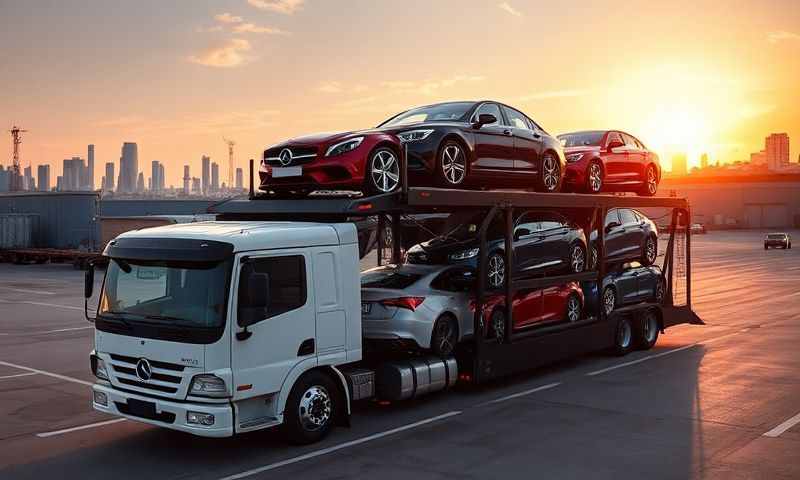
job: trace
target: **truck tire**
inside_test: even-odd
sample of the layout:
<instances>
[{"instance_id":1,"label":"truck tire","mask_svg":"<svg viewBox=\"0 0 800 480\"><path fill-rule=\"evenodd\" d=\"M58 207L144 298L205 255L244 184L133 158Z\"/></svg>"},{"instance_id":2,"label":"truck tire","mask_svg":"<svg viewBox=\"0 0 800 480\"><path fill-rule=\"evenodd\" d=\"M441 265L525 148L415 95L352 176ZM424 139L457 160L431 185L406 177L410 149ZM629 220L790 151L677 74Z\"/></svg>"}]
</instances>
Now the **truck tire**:
<instances>
[{"instance_id":1,"label":"truck tire","mask_svg":"<svg viewBox=\"0 0 800 480\"><path fill-rule=\"evenodd\" d=\"M624 356L632 350L634 345L634 331L632 323L630 319L627 315L620 315L615 329L614 338L614 346L611 351L618 356Z\"/></svg>"},{"instance_id":2,"label":"truck tire","mask_svg":"<svg viewBox=\"0 0 800 480\"><path fill-rule=\"evenodd\" d=\"M289 442L300 445L314 443L322 439L330 432L335 420L334 416L338 409L336 403L338 399L336 386L330 377L319 371L314 370L303 374L295 383L289 395L284 412L284 419L282 427L283 432Z\"/></svg>"},{"instance_id":3,"label":"truck tire","mask_svg":"<svg viewBox=\"0 0 800 480\"><path fill-rule=\"evenodd\" d=\"M660 331L660 325L658 317L653 309L648 309L641 317L637 323L636 334L636 345L639 350L648 350L654 346L657 341Z\"/></svg>"}]
</instances>

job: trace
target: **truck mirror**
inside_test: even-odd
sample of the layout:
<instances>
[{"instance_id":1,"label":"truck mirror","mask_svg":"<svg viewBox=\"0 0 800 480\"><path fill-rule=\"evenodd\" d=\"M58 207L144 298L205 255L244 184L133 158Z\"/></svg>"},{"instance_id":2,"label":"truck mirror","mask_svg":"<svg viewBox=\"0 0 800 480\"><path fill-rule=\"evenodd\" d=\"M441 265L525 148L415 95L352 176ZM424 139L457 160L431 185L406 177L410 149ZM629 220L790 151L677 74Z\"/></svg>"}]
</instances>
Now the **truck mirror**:
<instances>
[{"instance_id":1,"label":"truck mirror","mask_svg":"<svg viewBox=\"0 0 800 480\"><path fill-rule=\"evenodd\" d=\"M90 298L93 294L94 278L94 265L90 263L86 271L85 272L85 276L84 295L86 299Z\"/></svg>"}]
</instances>

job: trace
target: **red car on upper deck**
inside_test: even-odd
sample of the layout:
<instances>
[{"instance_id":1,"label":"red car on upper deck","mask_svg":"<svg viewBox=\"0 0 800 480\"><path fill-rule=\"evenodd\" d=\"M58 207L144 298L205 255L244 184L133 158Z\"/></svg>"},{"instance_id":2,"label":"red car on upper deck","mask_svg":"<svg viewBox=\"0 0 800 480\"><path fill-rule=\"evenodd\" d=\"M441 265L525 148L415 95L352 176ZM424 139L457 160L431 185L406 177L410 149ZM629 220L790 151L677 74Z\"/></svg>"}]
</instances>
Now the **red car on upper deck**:
<instances>
[{"instance_id":1,"label":"red car on upper deck","mask_svg":"<svg viewBox=\"0 0 800 480\"><path fill-rule=\"evenodd\" d=\"M645 196L655 196L661 177L661 168L658 156L647 148L640 140L630 134L617 130L595 130L562 134L557 137L563 146L567 162L565 180L565 189L584 193L617 192L633 192Z\"/></svg>"}]
</instances>

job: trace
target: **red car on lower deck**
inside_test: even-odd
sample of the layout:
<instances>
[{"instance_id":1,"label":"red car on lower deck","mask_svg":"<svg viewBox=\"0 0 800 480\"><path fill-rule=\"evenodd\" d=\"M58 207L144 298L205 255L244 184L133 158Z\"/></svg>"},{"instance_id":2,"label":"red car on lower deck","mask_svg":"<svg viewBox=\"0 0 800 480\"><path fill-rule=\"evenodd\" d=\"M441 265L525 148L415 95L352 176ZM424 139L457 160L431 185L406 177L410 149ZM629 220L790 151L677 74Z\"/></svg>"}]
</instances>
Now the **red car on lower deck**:
<instances>
[{"instance_id":1,"label":"red car on lower deck","mask_svg":"<svg viewBox=\"0 0 800 480\"><path fill-rule=\"evenodd\" d=\"M516 293L513 300L513 328L516 330L545 324L563 322L576 322L582 318L584 309L584 294L578 282L570 282L562 285L535 290L521 290ZM495 294L488 297L483 307L483 325L488 337L493 338L500 338L504 337L506 312L505 303L505 294Z\"/></svg>"},{"instance_id":2,"label":"red car on lower deck","mask_svg":"<svg viewBox=\"0 0 800 480\"><path fill-rule=\"evenodd\" d=\"M616 192L634 192L643 196L654 196L657 192L662 172L658 156L647 148L640 140L630 134L616 130L597 130L595 131L582 131L558 135L564 150L567 162L564 183L567 190L587 193Z\"/></svg>"}]
</instances>

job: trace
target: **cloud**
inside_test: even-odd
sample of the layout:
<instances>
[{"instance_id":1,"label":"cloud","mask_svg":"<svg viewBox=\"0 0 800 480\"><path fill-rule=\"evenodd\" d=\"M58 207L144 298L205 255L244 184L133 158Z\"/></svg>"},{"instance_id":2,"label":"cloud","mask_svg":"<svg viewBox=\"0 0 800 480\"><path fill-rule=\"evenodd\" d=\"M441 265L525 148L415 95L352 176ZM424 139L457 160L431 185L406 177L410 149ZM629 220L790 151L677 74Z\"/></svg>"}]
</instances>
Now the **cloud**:
<instances>
[{"instance_id":1,"label":"cloud","mask_svg":"<svg viewBox=\"0 0 800 480\"><path fill-rule=\"evenodd\" d=\"M428 95L433 95L442 89L451 87L457 84L483 81L486 78L482 76L457 75L449 78L436 80L432 79L421 82L397 80L381 82L381 86L389 90Z\"/></svg>"},{"instance_id":2,"label":"cloud","mask_svg":"<svg viewBox=\"0 0 800 480\"><path fill-rule=\"evenodd\" d=\"M249 5L262 10L289 15L291 15L302 8L305 0L248 0Z\"/></svg>"},{"instance_id":3,"label":"cloud","mask_svg":"<svg viewBox=\"0 0 800 480\"><path fill-rule=\"evenodd\" d=\"M518 17L522 17L523 15L520 11L511 6L508 2L503 2L498 4L498 7L511 15Z\"/></svg>"},{"instance_id":4,"label":"cloud","mask_svg":"<svg viewBox=\"0 0 800 480\"><path fill-rule=\"evenodd\" d=\"M275 28L264 26L259 26L252 23L244 23L236 25L232 28L235 33L255 33L259 34L282 35L287 35L290 33L283 30Z\"/></svg>"},{"instance_id":5,"label":"cloud","mask_svg":"<svg viewBox=\"0 0 800 480\"><path fill-rule=\"evenodd\" d=\"M278 124L278 118L280 111L272 109L248 109L230 111L202 112L165 118L158 116L150 118L143 116L125 116L100 120L93 123L94 127L124 130L126 135L142 136L153 135L159 136L183 134L190 135L199 135L218 134L222 132L240 132L256 130L272 127Z\"/></svg>"},{"instance_id":6,"label":"cloud","mask_svg":"<svg viewBox=\"0 0 800 480\"><path fill-rule=\"evenodd\" d=\"M341 82L335 81L328 81L330 82L325 82L319 85L316 89L318 92L327 93L341 93L343 89Z\"/></svg>"},{"instance_id":7,"label":"cloud","mask_svg":"<svg viewBox=\"0 0 800 480\"><path fill-rule=\"evenodd\" d=\"M221 23L231 24L235 23L239 23L243 22L243 18L240 16L235 16L227 12L226 13L215 15L215 20Z\"/></svg>"},{"instance_id":8,"label":"cloud","mask_svg":"<svg viewBox=\"0 0 800 480\"><path fill-rule=\"evenodd\" d=\"M542 100L558 98L575 97L587 95L590 91L586 89L571 89L569 90L558 90L541 92L520 97L517 98L517 101L523 101Z\"/></svg>"},{"instance_id":9,"label":"cloud","mask_svg":"<svg viewBox=\"0 0 800 480\"><path fill-rule=\"evenodd\" d=\"M786 31L773 31L768 34L768 41L774 44L778 43L782 41L800 41L800 34L795 33Z\"/></svg>"},{"instance_id":10,"label":"cloud","mask_svg":"<svg viewBox=\"0 0 800 480\"><path fill-rule=\"evenodd\" d=\"M201 65L213 67L227 68L240 66L246 63L251 59L245 54L252 49L250 42L244 39L233 38L218 46L205 50L198 55L189 57L189 61Z\"/></svg>"}]
</instances>

